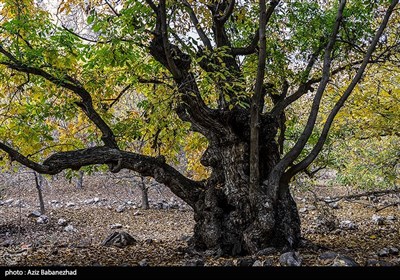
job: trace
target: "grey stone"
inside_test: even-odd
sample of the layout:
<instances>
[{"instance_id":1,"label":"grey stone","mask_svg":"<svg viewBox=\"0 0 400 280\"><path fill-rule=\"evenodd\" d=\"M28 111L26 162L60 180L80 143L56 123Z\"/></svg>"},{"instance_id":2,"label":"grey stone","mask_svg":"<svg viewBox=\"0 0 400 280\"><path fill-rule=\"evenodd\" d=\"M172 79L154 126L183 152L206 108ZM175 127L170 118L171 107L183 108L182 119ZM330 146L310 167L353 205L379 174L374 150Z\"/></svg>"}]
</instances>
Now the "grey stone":
<instances>
[{"instance_id":1,"label":"grey stone","mask_svg":"<svg viewBox=\"0 0 400 280\"><path fill-rule=\"evenodd\" d=\"M135 211L133 214L133 216L138 216L143 214L139 211Z\"/></svg>"},{"instance_id":2,"label":"grey stone","mask_svg":"<svg viewBox=\"0 0 400 280\"><path fill-rule=\"evenodd\" d=\"M299 213L307 213L308 212L307 208L304 207L299 209Z\"/></svg>"},{"instance_id":3,"label":"grey stone","mask_svg":"<svg viewBox=\"0 0 400 280\"><path fill-rule=\"evenodd\" d=\"M120 213L124 212L126 208L125 207L124 205L121 205L117 207L116 212Z\"/></svg>"},{"instance_id":4,"label":"grey stone","mask_svg":"<svg viewBox=\"0 0 400 280\"><path fill-rule=\"evenodd\" d=\"M126 202L127 205L133 205L134 203L133 202L129 200L129 201Z\"/></svg>"},{"instance_id":5,"label":"grey stone","mask_svg":"<svg viewBox=\"0 0 400 280\"><path fill-rule=\"evenodd\" d=\"M10 199L3 201L3 204L9 204L13 203L14 199Z\"/></svg>"},{"instance_id":6,"label":"grey stone","mask_svg":"<svg viewBox=\"0 0 400 280\"><path fill-rule=\"evenodd\" d=\"M378 225L383 225L384 223L384 218L378 215L374 214L371 219L373 223L377 224Z\"/></svg>"},{"instance_id":7,"label":"grey stone","mask_svg":"<svg viewBox=\"0 0 400 280\"><path fill-rule=\"evenodd\" d=\"M273 247L269 247L265 248L261 250L256 253L257 256L266 256L271 255L277 252L277 250Z\"/></svg>"},{"instance_id":8,"label":"grey stone","mask_svg":"<svg viewBox=\"0 0 400 280\"><path fill-rule=\"evenodd\" d=\"M76 229L71 225L69 225L65 227L64 230L64 231L69 232L76 232Z\"/></svg>"},{"instance_id":9,"label":"grey stone","mask_svg":"<svg viewBox=\"0 0 400 280\"><path fill-rule=\"evenodd\" d=\"M42 215L38 217L36 221L36 222L40 224L44 224L48 223L48 217L46 215Z\"/></svg>"},{"instance_id":10,"label":"grey stone","mask_svg":"<svg viewBox=\"0 0 400 280\"><path fill-rule=\"evenodd\" d=\"M33 211L30 213L28 215L29 218L37 218L41 216L41 213L40 212L35 210L36 211Z\"/></svg>"},{"instance_id":11,"label":"grey stone","mask_svg":"<svg viewBox=\"0 0 400 280\"><path fill-rule=\"evenodd\" d=\"M188 241L192 238L191 237L190 235L183 235L177 240L187 242Z\"/></svg>"},{"instance_id":12,"label":"grey stone","mask_svg":"<svg viewBox=\"0 0 400 280\"><path fill-rule=\"evenodd\" d=\"M1 246L6 247L8 247L14 244L14 241L11 239L7 239L1 243Z\"/></svg>"},{"instance_id":13,"label":"grey stone","mask_svg":"<svg viewBox=\"0 0 400 280\"><path fill-rule=\"evenodd\" d=\"M87 204L91 204L95 203L94 199L87 199L83 201L85 202L83 203Z\"/></svg>"},{"instance_id":14,"label":"grey stone","mask_svg":"<svg viewBox=\"0 0 400 280\"><path fill-rule=\"evenodd\" d=\"M347 230L356 230L358 227L355 223L349 220L343 220L345 221L341 221L339 225L339 228Z\"/></svg>"},{"instance_id":15,"label":"grey stone","mask_svg":"<svg viewBox=\"0 0 400 280\"><path fill-rule=\"evenodd\" d=\"M100 198L96 197L93 199L94 203L98 203L100 200Z\"/></svg>"},{"instance_id":16,"label":"grey stone","mask_svg":"<svg viewBox=\"0 0 400 280\"><path fill-rule=\"evenodd\" d=\"M328 251L321 253L319 256L320 259L324 260L329 259L333 259L337 257L338 257L339 254L335 252L331 251Z\"/></svg>"},{"instance_id":17,"label":"grey stone","mask_svg":"<svg viewBox=\"0 0 400 280\"><path fill-rule=\"evenodd\" d=\"M65 219L62 218L58 219L58 220L57 224L61 226L66 226L67 225L67 221Z\"/></svg>"},{"instance_id":18,"label":"grey stone","mask_svg":"<svg viewBox=\"0 0 400 280\"><path fill-rule=\"evenodd\" d=\"M333 202L328 204L332 209L340 209L339 203L337 202Z\"/></svg>"},{"instance_id":19,"label":"grey stone","mask_svg":"<svg viewBox=\"0 0 400 280\"><path fill-rule=\"evenodd\" d=\"M204 266L204 261L201 259L200 259L194 258L196 259L192 259L185 261L183 265L189 267L195 267Z\"/></svg>"},{"instance_id":20,"label":"grey stone","mask_svg":"<svg viewBox=\"0 0 400 280\"><path fill-rule=\"evenodd\" d=\"M119 229L123 227L121 224L117 223L118 224L113 224L109 227L112 229Z\"/></svg>"},{"instance_id":21,"label":"grey stone","mask_svg":"<svg viewBox=\"0 0 400 280\"><path fill-rule=\"evenodd\" d=\"M252 266L255 267L263 267L263 262L259 260L256 260L253 264Z\"/></svg>"},{"instance_id":22,"label":"grey stone","mask_svg":"<svg viewBox=\"0 0 400 280\"><path fill-rule=\"evenodd\" d=\"M336 258L335 258L333 263L332 266L339 266L352 267L359 266L359 264L353 259L347 256L343 255L340 255Z\"/></svg>"},{"instance_id":23,"label":"grey stone","mask_svg":"<svg viewBox=\"0 0 400 280\"><path fill-rule=\"evenodd\" d=\"M152 244L153 243L153 239L148 238L148 240L147 238L144 242L147 244Z\"/></svg>"},{"instance_id":24,"label":"grey stone","mask_svg":"<svg viewBox=\"0 0 400 280\"><path fill-rule=\"evenodd\" d=\"M109 235L102 243L103 246L114 246L120 248L136 244L137 242L135 238L133 237L128 233L123 231L119 232L118 231Z\"/></svg>"},{"instance_id":25,"label":"grey stone","mask_svg":"<svg viewBox=\"0 0 400 280\"><path fill-rule=\"evenodd\" d=\"M394 216L392 215L390 215L386 217L386 220L390 221L394 221L398 219Z\"/></svg>"},{"instance_id":26,"label":"grey stone","mask_svg":"<svg viewBox=\"0 0 400 280\"><path fill-rule=\"evenodd\" d=\"M389 254L394 255L398 255L399 253L399 249L395 247L392 246L388 248L389 250Z\"/></svg>"},{"instance_id":27,"label":"grey stone","mask_svg":"<svg viewBox=\"0 0 400 280\"><path fill-rule=\"evenodd\" d=\"M279 258L280 265L283 266L301 266L302 260L302 259L299 253L291 251L292 252L287 252L282 254Z\"/></svg>"},{"instance_id":28,"label":"grey stone","mask_svg":"<svg viewBox=\"0 0 400 280\"><path fill-rule=\"evenodd\" d=\"M139 263L139 266L143 267L148 266L149 266L147 259L141 259L143 260L139 261L138 265Z\"/></svg>"},{"instance_id":29,"label":"grey stone","mask_svg":"<svg viewBox=\"0 0 400 280\"><path fill-rule=\"evenodd\" d=\"M60 202L57 200L53 200L49 202L52 204L57 204Z\"/></svg>"},{"instance_id":30,"label":"grey stone","mask_svg":"<svg viewBox=\"0 0 400 280\"><path fill-rule=\"evenodd\" d=\"M384 257L389 256L389 249L385 248L382 249L377 252L378 257L379 256L380 257Z\"/></svg>"},{"instance_id":31,"label":"grey stone","mask_svg":"<svg viewBox=\"0 0 400 280\"><path fill-rule=\"evenodd\" d=\"M75 203L71 202L67 202L66 205L66 207L71 207L75 206Z\"/></svg>"},{"instance_id":32,"label":"grey stone","mask_svg":"<svg viewBox=\"0 0 400 280\"><path fill-rule=\"evenodd\" d=\"M314 205L310 205L309 207L308 205L308 210L312 211L317 209L316 208Z\"/></svg>"},{"instance_id":33,"label":"grey stone","mask_svg":"<svg viewBox=\"0 0 400 280\"><path fill-rule=\"evenodd\" d=\"M244 258L240 258L236 260L236 266L243 267L248 267L253 266L254 262L254 259L250 257L242 257Z\"/></svg>"}]
</instances>

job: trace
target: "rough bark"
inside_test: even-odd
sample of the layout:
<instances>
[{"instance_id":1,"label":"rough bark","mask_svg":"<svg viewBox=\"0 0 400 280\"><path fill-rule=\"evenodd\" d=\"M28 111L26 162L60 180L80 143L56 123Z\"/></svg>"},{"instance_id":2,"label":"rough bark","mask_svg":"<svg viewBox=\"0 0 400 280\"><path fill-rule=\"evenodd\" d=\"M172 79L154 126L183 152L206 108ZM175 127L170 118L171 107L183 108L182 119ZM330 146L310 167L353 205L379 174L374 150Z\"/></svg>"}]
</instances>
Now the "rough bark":
<instances>
[{"instance_id":1,"label":"rough bark","mask_svg":"<svg viewBox=\"0 0 400 280\"><path fill-rule=\"evenodd\" d=\"M238 255L254 253L266 247L293 248L297 246L300 238L300 222L296 205L290 194L289 189L277 186L261 185L256 190L254 195L249 196L249 116L238 113L230 121L229 126L234 134L226 139L220 139L216 142L211 142L202 159L202 164L211 167L213 171L205 191L200 196L194 207L196 224L191 244L199 250L207 250L218 255ZM260 151L260 163L263 171L259 176L264 180L279 159L279 147L272 136L276 135L278 124L276 120L264 117L263 122L269 125L261 126L271 128L261 130L262 145ZM282 189L280 193L275 194L272 190Z\"/></svg>"}]
</instances>

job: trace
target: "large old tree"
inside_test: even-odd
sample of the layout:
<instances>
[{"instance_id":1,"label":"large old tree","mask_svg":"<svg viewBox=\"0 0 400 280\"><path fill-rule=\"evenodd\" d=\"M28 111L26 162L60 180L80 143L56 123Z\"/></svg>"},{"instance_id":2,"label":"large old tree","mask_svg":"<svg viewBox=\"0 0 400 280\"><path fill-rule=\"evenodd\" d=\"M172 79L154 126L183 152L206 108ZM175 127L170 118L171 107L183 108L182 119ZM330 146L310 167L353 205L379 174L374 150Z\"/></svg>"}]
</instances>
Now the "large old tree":
<instances>
[{"instance_id":1,"label":"large old tree","mask_svg":"<svg viewBox=\"0 0 400 280\"><path fill-rule=\"evenodd\" d=\"M1 86L1 148L11 159L42 174L55 174L67 169L77 170L85 166L107 164L111 172L128 169L153 178L168 187L193 208L196 223L192 243L197 249L228 255L252 253L269 246L287 249L298 247L300 239L300 222L295 202L290 193L289 184L294 176L309 166L320 153L335 117L352 92L368 73L369 64L382 65L395 60L399 50L398 0L384 1L345 0L337 1L305 1L189 0L60 1L57 7L43 5L44 1L22 0L3 0L1 7L0 46ZM209 171L209 177L201 180L186 176L171 165L169 158L164 156L168 149L158 149L156 153L139 154L135 143L147 126L157 127L150 134L153 148L175 140L196 133L206 139L207 147L199 160ZM298 137L285 144L286 121L289 109L292 114L307 115L306 125ZM324 119L319 112L327 90L336 95L329 114ZM311 151L307 155L305 148L318 123L323 125ZM310 107L293 112L296 102L305 99Z\"/></svg>"}]
</instances>

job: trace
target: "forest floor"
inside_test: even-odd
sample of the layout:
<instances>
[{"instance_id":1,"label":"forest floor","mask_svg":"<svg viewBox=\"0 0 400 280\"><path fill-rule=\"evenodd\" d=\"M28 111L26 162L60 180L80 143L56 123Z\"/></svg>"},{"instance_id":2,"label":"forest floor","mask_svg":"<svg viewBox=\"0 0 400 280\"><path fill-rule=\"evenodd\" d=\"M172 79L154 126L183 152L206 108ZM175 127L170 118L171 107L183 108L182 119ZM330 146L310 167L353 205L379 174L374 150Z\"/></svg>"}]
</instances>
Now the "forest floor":
<instances>
[{"instance_id":1,"label":"forest floor","mask_svg":"<svg viewBox=\"0 0 400 280\"><path fill-rule=\"evenodd\" d=\"M84 183L84 187L79 189L61 177L54 180L49 179L42 189L44 197L48 221L41 221L36 217L27 217L31 212L39 209L33 174L28 172L17 175L0 175L0 185L3 189L0 194L0 266L146 266L184 266L195 265L218 266L232 266L251 265L257 260L256 265L279 266L279 252L274 252L261 256L248 256L237 258L218 258L210 256L193 256L186 252L186 242L192 234L194 223L192 210L164 187L150 187L149 194L151 210L140 210L140 189L125 178L120 179L107 175L86 177ZM332 204L316 201L314 194L323 197L347 194L349 190L342 187L317 186L307 191L295 191L294 195L299 207L302 223L302 234L306 241L299 251L303 266L340 266L353 261L362 266L400 266L400 207L392 205L400 200L395 194L378 197L373 195L353 200L344 199ZM137 240L136 244L125 248L107 247L101 245L102 241L114 231L126 231Z\"/></svg>"}]
</instances>

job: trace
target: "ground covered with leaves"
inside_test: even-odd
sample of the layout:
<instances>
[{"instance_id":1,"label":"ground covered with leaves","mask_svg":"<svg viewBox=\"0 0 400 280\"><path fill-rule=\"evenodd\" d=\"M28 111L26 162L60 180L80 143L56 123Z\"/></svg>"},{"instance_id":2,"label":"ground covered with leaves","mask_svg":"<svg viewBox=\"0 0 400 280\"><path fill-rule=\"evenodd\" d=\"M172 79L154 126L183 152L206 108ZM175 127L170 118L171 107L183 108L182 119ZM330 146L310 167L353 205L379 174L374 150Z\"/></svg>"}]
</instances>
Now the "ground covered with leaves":
<instances>
[{"instance_id":1,"label":"ground covered with leaves","mask_svg":"<svg viewBox=\"0 0 400 280\"><path fill-rule=\"evenodd\" d=\"M187 242L192 234L194 223L192 210L170 192L167 188L153 184L149 192L151 210L140 210L140 188L130 179L99 175L85 178L84 187L79 189L61 177L46 180L43 189L46 211L45 216L34 216L39 208L33 173L25 172L17 175L3 174L0 182L2 186L0 205L0 266L191 266L282 266L282 253L269 248L255 255L232 258L214 257L187 250ZM399 198L396 193L382 196L371 195L354 199L343 199L331 201L330 197L344 195L351 190L341 187L318 186L306 191L296 191L295 195L301 216L304 241L295 258L303 266L400 266L400 225ZM136 239L136 244L123 248L102 246L104 239L115 231L125 231Z\"/></svg>"}]
</instances>

